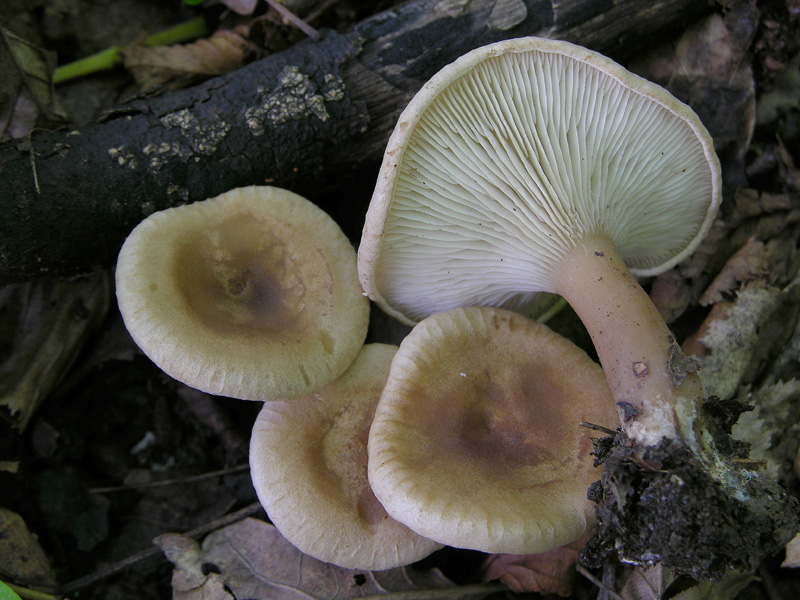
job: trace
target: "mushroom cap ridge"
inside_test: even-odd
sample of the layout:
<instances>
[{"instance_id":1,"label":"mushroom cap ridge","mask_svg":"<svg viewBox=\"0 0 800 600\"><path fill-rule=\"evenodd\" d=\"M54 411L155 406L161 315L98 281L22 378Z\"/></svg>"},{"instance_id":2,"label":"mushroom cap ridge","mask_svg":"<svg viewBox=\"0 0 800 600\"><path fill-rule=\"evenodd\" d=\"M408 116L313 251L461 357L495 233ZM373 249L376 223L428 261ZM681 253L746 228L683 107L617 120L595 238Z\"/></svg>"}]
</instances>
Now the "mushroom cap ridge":
<instances>
[{"instance_id":1,"label":"mushroom cap ridge","mask_svg":"<svg viewBox=\"0 0 800 600\"><path fill-rule=\"evenodd\" d=\"M324 211L306 199L287 190L263 185L232 190L215 198L154 213L135 228L120 251L116 273L117 299L125 324L137 344L163 371L192 387L214 394L251 400L293 397L328 383L340 375L356 357L366 335L369 307L357 280L355 250L339 227Z\"/></svg>"},{"instance_id":2,"label":"mushroom cap ridge","mask_svg":"<svg viewBox=\"0 0 800 600\"><path fill-rule=\"evenodd\" d=\"M472 304L524 307L536 292L553 291L551 265L568 248L575 236L598 232L612 239L634 275L654 275L669 269L690 254L709 230L720 200L719 166L710 136L692 110L661 87L634 74L600 54L566 42L532 37L500 42L474 50L438 72L412 100L401 115L387 147L379 178L366 218L359 253L359 270L362 287L385 311L410 325L435 312ZM655 222L672 213L694 219L657 228ZM507 121L491 123L473 120L473 115L501 115ZM676 191L681 181L692 179L695 191ZM579 104L562 107L556 101L563 96ZM516 153L510 160L497 157L512 150ZM691 148L672 145L679 140L690 142ZM670 123L668 130L657 126L665 119ZM500 73L506 80L489 78ZM664 147L647 146L649 140Z\"/></svg>"}]
</instances>

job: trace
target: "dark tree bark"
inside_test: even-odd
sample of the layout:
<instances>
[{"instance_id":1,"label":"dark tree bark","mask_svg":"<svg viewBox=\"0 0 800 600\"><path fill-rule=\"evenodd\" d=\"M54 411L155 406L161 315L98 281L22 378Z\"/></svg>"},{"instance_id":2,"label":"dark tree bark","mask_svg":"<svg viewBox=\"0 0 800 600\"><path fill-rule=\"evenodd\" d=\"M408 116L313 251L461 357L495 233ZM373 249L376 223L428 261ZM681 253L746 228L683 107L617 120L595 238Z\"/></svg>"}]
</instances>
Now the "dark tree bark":
<instances>
[{"instance_id":1,"label":"dark tree bark","mask_svg":"<svg viewBox=\"0 0 800 600\"><path fill-rule=\"evenodd\" d=\"M537 34L573 41L621 60L711 10L709 3L694 0L419 0L363 21L345 35L328 32L320 42L309 41L201 85L153 99L133 101L108 113L102 121L77 131L33 132L28 138L0 144L0 284L29 279L45 273L72 274L111 264L129 231L148 214L174 205L208 198L238 186L268 183L292 189L320 203L336 217L363 210L369 195L346 192L356 172L377 165L397 115L422 84L438 70L472 48L503 39Z\"/></svg>"}]
</instances>

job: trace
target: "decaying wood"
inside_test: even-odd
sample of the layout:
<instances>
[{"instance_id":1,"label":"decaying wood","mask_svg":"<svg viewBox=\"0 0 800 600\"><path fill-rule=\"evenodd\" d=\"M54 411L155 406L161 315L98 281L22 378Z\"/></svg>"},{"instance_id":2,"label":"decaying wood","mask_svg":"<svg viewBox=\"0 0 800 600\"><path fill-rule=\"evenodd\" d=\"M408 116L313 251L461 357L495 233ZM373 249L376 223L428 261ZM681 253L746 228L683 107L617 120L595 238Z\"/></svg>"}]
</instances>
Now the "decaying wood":
<instances>
[{"instance_id":1,"label":"decaying wood","mask_svg":"<svg viewBox=\"0 0 800 600\"><path fill-rule=\"evenodd\" d=\"M689 0L418 0L364 21L345 34L327 32L319 42L308 41L232 73L183 91L148 100L135 100L108 113L103 121L76 131L32 132L28 138L0 144L0 284L28 279L44 273L70 274L112 264L122 242L131 229L149 213L179 204L204 199L238 186L269 183L292 189L318 202L335 216L364 210L346 193L348 180L362 169L376 167L397 115L421 85L441 67L473 48L502 39L533 34L570 40L621 60L711 10L708 2Z\"/></svg>"}]
</instances>

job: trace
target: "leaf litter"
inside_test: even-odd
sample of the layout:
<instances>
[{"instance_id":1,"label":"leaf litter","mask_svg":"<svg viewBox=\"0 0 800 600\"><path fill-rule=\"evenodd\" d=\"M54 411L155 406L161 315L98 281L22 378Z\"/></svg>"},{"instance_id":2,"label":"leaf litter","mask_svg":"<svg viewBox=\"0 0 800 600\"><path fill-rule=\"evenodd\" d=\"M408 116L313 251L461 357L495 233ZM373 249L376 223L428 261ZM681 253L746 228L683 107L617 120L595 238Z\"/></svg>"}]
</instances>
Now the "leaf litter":
<instances>
[{"instance_id":1,"label":"leaf litter","mask_svg":"<svg viewBox=\"0 0 800 600\"><path fill-rule=\"evenodd\" d=\"M376 572L346 569L322 562L303 554L282 537L273 525L257 519L249 518L209 534L200 544L191 538L178 534L163 534L154 540L175 566L172 583L175 600L229 600L233 598L247 598L255 600L339 599L371 597L392 600L406 600L428 598L454 599L484 596L504 588L495 585L457 586L436 569L421 571L405 567Z\"/></svg>"}]
</instances>

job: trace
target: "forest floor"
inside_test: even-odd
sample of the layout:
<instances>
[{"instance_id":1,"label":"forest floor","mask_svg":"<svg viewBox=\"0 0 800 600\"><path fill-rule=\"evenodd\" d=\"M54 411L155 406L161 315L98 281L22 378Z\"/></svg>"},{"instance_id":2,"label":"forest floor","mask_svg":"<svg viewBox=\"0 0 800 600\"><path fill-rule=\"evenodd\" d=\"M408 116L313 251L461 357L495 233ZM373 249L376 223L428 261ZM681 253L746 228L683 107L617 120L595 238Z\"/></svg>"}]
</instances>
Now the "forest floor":
<instances>
[{"instance_id":1,"label":"forest floor","mask_svg":"<svg viewBox=\"0 0 800 600\"><path fill-rule=\"evenodd\" d=\"M658 569L640 570L611 561L603 573L575 565L576 550L537 563L445 547L412 568L377 574L340 570L300 558L286 542L273 541L282 554L278 567L303 563L303 579L292 592L265 592L252 575L236 571L215 533L224 530L239 555L256 556L252 536L275 535L257 501L248 470L249 437L260 405L200 393L171 379L142 354L128 335L114 301L111 272L105 272L75 291L9 285L0 296L0 360L11 363L20 334L46 322L55 334L47 344L75 348L75 355L62 360L58 383L20 430L18 416L6 412L0 423L0 507L14 513L0 513L0 581L16 584L21 597L124 600L135 598L230 598L313 597L459 598L565 596L572 598L708 598L752 600L800 599L800 570L781 566L783 554L765 558L755 576L739 575L702 589ZM693 258L664 275L644 283L687 351L706 358L718 389L741 400L765 405L758 417L742 425L743 438L753 441L758 430L769 440L753 450L774 463L771 471L792 494L800 493L800 466L796 461L800 435L800 331L797 312L800 307L800 11L799 0L719 1L716 16L664 44L673 51L656 51L624 66L665 86L691 104L712 131L725 171L726 203L708 240ZM0 13L3 27L57 54L60 65L204 14L213 29L230 31L234 44L192 48L180 59L163 52L138 55L137 62L56 86L58 106L76 128L97 119L105 109L142 93L163 93L198 80L180 69L189 59L230 69L305 39L307 32L259 2L254 15L237 16L218 2L192 8L184 3L141 0L12 0ZM392 2L297 1L304 24L343 30ZM409 330L374 310L368 341L398 343ZM592 343L574 314L567 308L549 324L589 351ZM63 325L66 298L81 298L88 313L79 315L80 332ZM4 122L0 134L17 136L35 121ZM730 332L724 341L703 336L724 321ZM160 548L152 540L173 532L187 535L161 539ZM353 192L369 199L372 184ZM360 231L361 222L342 225L346 231ZM202 550L190 540L208 537ZM598 589L601 579L617 591ZM757 306L746 302L756 297L764 300ZM226 4L247 7L246 0Z\"/></svg>"}]
</instances>

